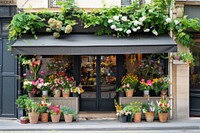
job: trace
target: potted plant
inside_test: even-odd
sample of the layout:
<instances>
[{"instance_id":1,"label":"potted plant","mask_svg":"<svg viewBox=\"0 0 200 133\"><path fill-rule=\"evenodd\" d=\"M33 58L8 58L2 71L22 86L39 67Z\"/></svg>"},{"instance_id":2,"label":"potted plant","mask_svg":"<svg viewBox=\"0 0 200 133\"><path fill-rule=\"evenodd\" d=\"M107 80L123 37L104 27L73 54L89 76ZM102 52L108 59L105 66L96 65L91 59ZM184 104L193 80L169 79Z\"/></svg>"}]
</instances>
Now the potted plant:
<instances>
[{"instance_id":1,"label":"potted plant","mask_svg":"<svg viewBox=\"0 0 200 133\"><path fill-rule=\"evenodd\" d=\"M53 123L58 123L60 121L61 111L59 106L51 106L49 107L51 119Z\"/></svg>"},{"instance_id":2,"label":"potted plant","mask_svg":"<svg viewBox=\"0 0 200 133\"><path fill-rule=\"evenodd\" d=\"M158 101L157 102L157 109L159 120L159 121L163 123L163 122L167 122L169 113L170 109L171 110L169 102L170 102L168 98L164 98L164 97Z\"/></svg>"},{"instance_id":3,"label":"potted plant","mask_svg":"<svg viewBox=\"0 0 200 133\"><path fill-rule=\"evenodd\" d=\"M123 123L127 122L127 118L128 114L132 113L130 112L128 112L124 109L120 110L119 110L116 115L118 116L119 121Z\"/></svg>"},{"instance_id":4,"label":"potted plant","mask_svg":"<svg viewBox=\"0 0 200 133\"><path fill-rule=\"evenodd\" d=\"M62 90L62 94L64 98L65 96L65 98L70 96L70 88L72 88L74 83L74 78L73 77L69 77L65 76L64 78L63 76L63 81L64 83L62 85L63 89Z\"/></svg>"},{"instance_id":5,"label":"potted plant","mask_svg":"<svg viewBox=\"0 0 200 133\"><path fill-rule=\"evenodd\" d=\"M27 95L24 95L20 96L17 98L15 103L17 104L18 108L22 109L20 110L21 114L23 114L23 110L27 111L26 110L26 106L25 102L29 97ZM21 117L20 118L20 123L23 124L29 123L29 119L28 116L23 116Z\"/></svg>"},{"instance_id":6,"label":"potted plant","mask_svg":"<svg viewBox=\"0 0 200 133\"><path fill-rule=\"evenodd\" d=\"M134 89L138 82L138 77L136 75L130 74L126 74L128 75L123 76L121 81L122 85L122 87L124 90L126 94L126 97L132 97L133 95Z\"/></svg>"},{"instance_id":7,"label":"potted plant","mask_svg":"<svg viewBox=\"0 0 200 133\"><path fill-rule=\"evenodd\" d=\"M44 96L48 96L48 92L50 88L50 83L48 82L44 82L46 81L42 78L38 78L38 80L36 82L37 89L40 89L42 92L43 97Z\"/></svg>"},{"instance_id":8,"label":"potted plant","mask_svg":"<svg viewBox=\"0 0 200 133\"><path fill-rule=\"evenodd\" d=\"M122 111L122 109L124 105L119 104L116 100L117 99L114 99L115 109L116 107L116 112L119 112L121 109Z\"/></svg>"},{"instance_id":9,"label":"potted plant","mask_svg":"<svg viewBox=\"0 0 200 133\"><path fill-rule=\"evenodd\" d=\"M152 80L149 79L145 81L145 79L141 79L140 84L138 88L144 92L144 96L146 97L149 96L149 92L152 88L153 90L153 84Z\"/></svg>"},{"instance_id":10,"label":"potted plant","mask_svg":"<svg viewBox=\"0 0 200 133\"><path fill-rule=\"evenodd\" d=\"M49 115L49 111L48 108L50 107L51 103L47 102L49 100L45 97L42 98L44 99L42 99L40 104L39 111L41 115L41 122L45 123L48 122Z\"/></svg>"},{"instance_id":11,"label":"potted plant","mask_svg":"<svg viewBox=\"0 0 200 133\"><path fill-rule=\"evenodd\" d=\"M74 119L77 115L77 112L73 110L68 107L64 106L66 107L61 108L63 115L64 113L64 118L66 123L71 123L73 121L73 117Z\"/></svg>"},{"instance_id":12,"label":"potted plant","mask_svg":"<svg viewBox=\"0 0 200 133\"><path fill-rule=\"evenodd\" d=\"M153 80L153 89L157 95L160 91L161 93L161 97L168 95L167 94L168 88L170 85L170 81L168 76L163 76L161 77L157 79L158 78L154 79Z\"/></svg>"},{"instance_id":13,"label":"potted plant","mask_svg":"<svg viewBox=\"0 0 200 133\"><path fill-rule=\"evenodd\" d=\"M85 91L83 90L81 85L80 85L76 87L71 87L71 89L70 87L71 91L73 97L79 97L77 96Z\"/></svg>"},{"instance_id":14,"label":"potted plant","mask_svg":"<svg viewBox=\"0 0 200 133\"><path fill-rule=\"evenodd\" d=\"M145 115L146 121L149 122L153 122L154 120L154 118L155 106L153 102L149 100L147 100L147 102L142 104L142 110Z\"/></svg>"},{"instance_id":15,"label":"potted plant","mask_svg":"<svg viewBox=\"0 0 200 133\"><path fill-rule=\"evenodd\" d=\"M34 97L36 92L36 89L34 88L36 88L34 83L36 82L34 80L30 81L28 79L24 79L23 83L23 87L26 91L27 90L29 97Z\"/></svg>"},{"instance_id":16,"label":"potted plant","mask_svg":"<svg viewBox=\"0 0 200 133\"><path fill-rule=\"evenodd\" d=\"M59 74L53 74L50 76L49 77L50 86L50 90L53 91L54 97L60 97L61 93L62 88L63 90L62 84L64 83L62 79L63 74L61 73L57 73Z\"/></svg>"},{"instance_id":17,"label":"potted plant","mask_svg":"<svg viewBox=\"0 0 200 133\"><path fill-rule=\"evenodd\" d=\"M39 103L36 102L32 99L28 98L28 100L27 98L25 102L27 113L28 111L28 114L30 121L31 124L37 124L38 123L39 115Z\"/></svg>"}]
</instances>

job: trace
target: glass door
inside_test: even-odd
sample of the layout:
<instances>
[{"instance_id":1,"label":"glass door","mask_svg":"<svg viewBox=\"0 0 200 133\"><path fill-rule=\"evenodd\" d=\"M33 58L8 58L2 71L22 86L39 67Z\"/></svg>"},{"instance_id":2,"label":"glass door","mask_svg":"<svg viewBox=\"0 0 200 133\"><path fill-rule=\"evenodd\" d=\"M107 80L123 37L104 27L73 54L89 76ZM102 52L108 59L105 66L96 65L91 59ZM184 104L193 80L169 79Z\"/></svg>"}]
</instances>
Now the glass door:
<instances>
[{"instance_id":1,"label":"glass door","mask_svg":"<svg viewBox=\"0 0 200 133\"><path fill-rule=\"evenodd\" d=\"M81 56L81 85L82 85L85 92L81 94L80 105L80 110L83 111L112 111L115 109L114 106L114 99L116 95L116 77L117 73L116 66L116 56Z\"/></svg>"}]
</instances>

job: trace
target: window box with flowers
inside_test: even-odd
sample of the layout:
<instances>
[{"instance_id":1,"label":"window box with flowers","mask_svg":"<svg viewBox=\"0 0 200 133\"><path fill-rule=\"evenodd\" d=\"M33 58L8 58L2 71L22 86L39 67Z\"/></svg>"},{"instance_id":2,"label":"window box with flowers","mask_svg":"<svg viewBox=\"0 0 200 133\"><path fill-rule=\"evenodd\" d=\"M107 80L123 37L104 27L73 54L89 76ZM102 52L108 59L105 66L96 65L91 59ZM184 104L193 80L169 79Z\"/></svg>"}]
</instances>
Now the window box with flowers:
<instances>
[{"instance_id":1,"label":"window box with flowers","mask_svg":"<svg viewBox=\"0 0 200 133\"><path fill-rule=\"evenodd\" d=\"M136 75L130 74L126 74L128 75L123 76L121 82L122 86L118 89L121 90L125 91L126 95L126 97L132 97L136 86L138 82L138 77Z\"/></svg>"},{"instance_id":2,"label":"window box with flowers","mask_svg":"<svg viewBox=\"0 0 200 133\"><path fill-rule=\"evenodd\" d=\"M194 63L194 59L192 54L187 52L179 52L176 54L171 56L171 57L173 60L173 64L183 64L192 65Z\"/></svg>"}]
</instances>

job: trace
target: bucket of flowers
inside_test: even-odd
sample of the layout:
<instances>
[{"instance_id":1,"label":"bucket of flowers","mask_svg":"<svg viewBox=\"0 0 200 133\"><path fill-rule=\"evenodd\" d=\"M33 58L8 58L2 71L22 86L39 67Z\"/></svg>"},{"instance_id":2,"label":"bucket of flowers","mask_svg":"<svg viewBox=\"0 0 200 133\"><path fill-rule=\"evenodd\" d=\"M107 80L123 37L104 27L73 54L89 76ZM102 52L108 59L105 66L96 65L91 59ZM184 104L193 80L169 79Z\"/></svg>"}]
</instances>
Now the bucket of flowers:
<instances>
[{"instance_id":1,"label":"bucket of flowers","mask_svg":"<svg viewBox=\"0 0 200 133\"><path fill-rule=\"evenodd\" d=\"M79 97L77 96L85 91L82 89L82 85L80 85L76 87L71 87L71 92L73 97Z\"/></svg>"},{"instance_id":2,"label":"bucket of flowers","mask_svg":"<svg viewBox=\"0 0 200 133\"><path fill-rule=\"evenodd\" d=\"M23 83L23 87L26 91L27 90L29 97L34 97L37 90L35 84L36 86L36 84L34 80L29 81L31 80L25 79L24 79Z\"/></svg>"}]
</instances>

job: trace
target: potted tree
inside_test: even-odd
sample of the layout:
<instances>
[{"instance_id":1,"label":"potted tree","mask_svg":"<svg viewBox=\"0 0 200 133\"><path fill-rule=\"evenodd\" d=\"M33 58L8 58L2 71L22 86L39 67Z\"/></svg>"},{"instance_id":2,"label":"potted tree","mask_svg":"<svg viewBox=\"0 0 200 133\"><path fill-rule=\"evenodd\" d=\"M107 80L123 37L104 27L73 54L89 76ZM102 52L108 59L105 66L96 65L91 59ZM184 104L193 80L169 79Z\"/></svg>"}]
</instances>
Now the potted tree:
<instances>
[{"instance_id":1,"label":"potted tree","mask_svg":"<svg viewBox=\"0 0 200 133\"><path fill-rule=\"evenodd\" d=\"M147 100L147 102L142 104L142 108L144 108L142 110L145 115L146 121L149 122L153 122L154 121L154 117L155 107L154 103L149 100Z\"/></svg>"},{"instance_id":2,"label":"potted tree","mask_svg":"<svg viewBox=\"0 0 200 133\"><path fill-rule=\"evenodd\" d=\"M31 124L37 124L38 123L39 115L39 105L38 107L39 103L36 102L32 99L29 98L25 100L26 109L28 113L29 119Z\"/></svg>"},{"instance_id":3,"label":"potted tree","mask_svg":"<svg viewBox=\"0 0 200 133\"><path fill-rule=\"evenodd\" d=\"M59 106L51 106L49 107L51 119L53 123L58 123L60 121L61 111Z\"/></svg>"},{"instance_id":4,"label":"potted tree","mask_svg":"<svg viewBox=\"0 0 200 133\"><path fill-rule=\"evenodd\" d=\"M17 104L18 108L22 109L20 111L22 115L23 115L23 110L27 111L26 110L26 106L25 102L29 97L27 95L24 95L20 96L17 98L15 103ZM20 123L23 124L29 123L29 119L28 116L23 116L24 117L20 117Z\"/></svg>"},{"instance_id":5,"label":"potted tree","mask_svg":"<svg viewBox=\"0 0 200 133\"><path fill-rule=\"evenodd\" d=\"M73 118L76 118L77 114L77 112L73 110L68 107L64 106L66 107L61 108L63 115L64 113L64 118L66 123L71 123L73 120Z\"/></svg>"}]
</instances>

